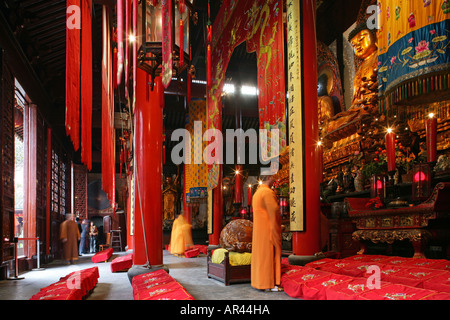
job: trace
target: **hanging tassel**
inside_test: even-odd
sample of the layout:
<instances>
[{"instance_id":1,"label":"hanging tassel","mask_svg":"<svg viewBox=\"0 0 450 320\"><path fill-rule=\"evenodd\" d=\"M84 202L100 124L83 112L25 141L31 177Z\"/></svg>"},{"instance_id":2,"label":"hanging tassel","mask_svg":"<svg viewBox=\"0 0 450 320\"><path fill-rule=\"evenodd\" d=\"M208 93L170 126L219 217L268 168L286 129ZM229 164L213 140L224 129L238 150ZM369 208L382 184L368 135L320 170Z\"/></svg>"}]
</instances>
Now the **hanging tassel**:
<instances>
[{"instance_id":1,"label":"hanging tassel","mask_svg":"<svg viewBox=\"0 0 450 320\"><path fill-rule=\"evenodd\" d=\"M187 77L187 102L188 106L191 100L191 88L192 76L190 72L190 68L188 66ZM189 55L192 60L192 48L190 47L189 51Z\"/></svg>"},{"instance_id":2,"label":"hanging tassel","mask_svg":"<svg viewBox=\"0 0 450 320\"><path fill-rule=\"evenodd\" d=\"M184 19L180 18L179 34L180 40L179 38L180 46L179 50L180 60L180 68L182 68L184 64L184 33L183 20Z\"/></svg>"}]
</instances>

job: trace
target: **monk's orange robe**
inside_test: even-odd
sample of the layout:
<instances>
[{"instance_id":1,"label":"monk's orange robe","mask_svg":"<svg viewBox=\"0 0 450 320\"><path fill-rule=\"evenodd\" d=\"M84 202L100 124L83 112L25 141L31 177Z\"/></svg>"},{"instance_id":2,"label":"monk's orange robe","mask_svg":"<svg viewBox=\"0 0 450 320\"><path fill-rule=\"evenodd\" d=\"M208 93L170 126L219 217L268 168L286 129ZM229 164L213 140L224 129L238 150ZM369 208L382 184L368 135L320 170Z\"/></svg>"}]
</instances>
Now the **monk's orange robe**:
<instances>
[{"instance_id":1,"label":"monk's orange robe","mask_svg":"<svg viewBox=\"0 0 450 320\"><path fill-rule=\"evenodd\" d=\"M182 215L179 215L174 221L172 228L170 244L170 250L169 250L171 254L176 254L183 255L186 249L193 245L192 236L191 226Z\"/></svg>"},{"instance_id":2,"label":"monk's orange robe","mask_svg":"<svg viewBox=\"0 0 450 320\"><path fill-rule=\"evenodd\" d=\"M263 184L258 189L255 193L252 200L253 210L253 224L252 247L251 274L251 286L257 289L270 289L275 287L275 285L280 285L281 271L281 223L280 210L276 196L273 190Z\"/></svg>"}]
</instances>

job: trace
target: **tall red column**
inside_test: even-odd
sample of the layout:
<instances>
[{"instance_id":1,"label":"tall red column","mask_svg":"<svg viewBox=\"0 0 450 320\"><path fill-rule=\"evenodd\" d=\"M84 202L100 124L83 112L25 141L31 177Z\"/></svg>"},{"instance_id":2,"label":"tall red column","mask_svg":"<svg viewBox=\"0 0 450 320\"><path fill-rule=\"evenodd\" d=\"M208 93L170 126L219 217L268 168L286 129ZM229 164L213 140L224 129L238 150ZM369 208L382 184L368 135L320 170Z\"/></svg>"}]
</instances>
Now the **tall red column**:
<instances>
[{"instance_id":1,"label":"tall red column","mask_svg":"<svg viewBox=\"0 0 450 320\"><path fill-rule=\"evenodd\" d=\"M302 70L303 80L307 76L307 81L303 81L304 94L303 98L304 102L304 121L303 126L304 130L305 180L305 195L306 209L305 218L305 231L301 232L293 232L293 254L301 256L311 256L321 251L320 244L320 197L319 168L318 163L320 158L317 145L319 139L318 128L317 82L317 64L316 41L316 19L315 0L302 0L301 10L303 38L302 49L303 61Z\"/></svg>"},{"instance_id":2,"label":"tall red column","mask_svg":"<svg viewBox=\"0 0 450 320\"><path fill-rule=\"evenodd\" d=\"M137 73L136 103L135 110L135 165L134 169L135 187L135 209L134 214L133 265L145 265L148 261L152 266L163 265L163 245L162 224L163 220L162 213L163 209L162 198L162 142L163 138L161 96L165 93L157 88L156 83L161 80L160 76L155 79L155 88L151 90L147 73L138 68Z\"/></svg>"},{"instance_id":3,"label":"tall red column","mask_svg":"<svg viewBox=\"0 0 450 320\"><path fill-rule=\"evenodd\" d=\"M218 186L212 191L213 193L213 234L209 234L209 245L219 245L220 234L222 230L223 224L222 222L223 218L223 200L222 177L222 165L220 165L219 172Z\"/></svg>"}]
</instances>

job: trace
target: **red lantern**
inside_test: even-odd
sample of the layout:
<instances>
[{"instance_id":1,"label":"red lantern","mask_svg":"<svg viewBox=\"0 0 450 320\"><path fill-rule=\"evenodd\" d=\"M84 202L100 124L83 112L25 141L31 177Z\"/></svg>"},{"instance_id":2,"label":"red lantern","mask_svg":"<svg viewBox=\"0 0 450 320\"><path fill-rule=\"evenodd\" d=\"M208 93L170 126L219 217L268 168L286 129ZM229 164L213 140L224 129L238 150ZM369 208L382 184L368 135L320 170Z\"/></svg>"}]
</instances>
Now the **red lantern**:
<instances>
[{"instance_id":1,"label":"red lantern","mask_svg":"<svg viewBox=\"0 0 450 320\"><path fill-rule=\"evenodd\" d=\"M422 202L428 199L431 193L431 166L427 163L423 163L414 166L413 170L412 193L412 198L413 202Z\"/></svg>"},{"instance_id":2,"label":"red lantern","mask_svg":"<svg viewBox=\"0 0 450 320\"><path fill-rule=\"evenodd\" d=\"M375 175L371 177L370 191L370 195L372 199L373 198L379 197L381 201L383 203L386 197L386 181L387 179L385 175Z\"/></svg>"}]
</instances>

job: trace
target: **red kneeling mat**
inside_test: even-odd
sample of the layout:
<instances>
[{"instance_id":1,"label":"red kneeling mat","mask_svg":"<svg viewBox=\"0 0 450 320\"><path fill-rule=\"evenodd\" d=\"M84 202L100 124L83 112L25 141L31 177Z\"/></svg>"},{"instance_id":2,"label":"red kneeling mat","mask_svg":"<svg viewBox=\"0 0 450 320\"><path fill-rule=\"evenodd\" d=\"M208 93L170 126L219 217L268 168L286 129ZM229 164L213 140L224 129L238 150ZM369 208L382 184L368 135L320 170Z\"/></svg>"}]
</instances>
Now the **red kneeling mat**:
<instances>
[{"instance_id":1,"label":"red kneeling mat","mask_svg":"<svg viewBox=\"0 0 450 320\"><path fill-rule=\"evenodd\" d=\"M136 276L132 278L133 298L136 300L194 300L192 296L185 290L185 288L174 279L164 270L161 269L156 271Z\"/></svg>"},{"instance_id":2,"label":"red kneeling mat","mask_svg":"<svg viewBox=\"0 0 450 320\"><path fill-rule=\"evenodd\" d=\"M363 293L359 295L358 299L365 300L422 300L428 298L436 293L436 291L418 288L408 286L400 284L391 284L376 290L371 290Z\"/></svg>"},{"instance_id":3,"label":"red kneeling mat","mask_svg":"<svg viewBox=\"0 0 450 320\"><path fill-rule=\"evenodd\" d=\"M133 255L131 252L130 254L123 256L115 258L111 263L111 272L114 272L125 271L131 268L133 263L132 261Z\"/></svg>"},{"instance_id":4,"label":"red kneeling mat","mask_svg":"<svg viewBox=\"0 0 450 320\"><path fill-rule=\"evenodd\" d=\"M86 269L72 272L65 276L60 278L60 280L48 286L43 288L29 300L80 300L90 292L94 288L98 281L99 276L98 267L93 267Z\"/></svg>"},{"instance_id":5,"label":"red kneeling mat","mask_svg":"<svg viewBox=\"0 0 450 320\"><path fill-rule=\"evenodd\" d=\"M110 249L106 249L95 254L91 259L93 263L104 262L108 261L108 260L112 255L114 250L112 249L114 248L108 248Z\"/></svg>"}]
</instances>

